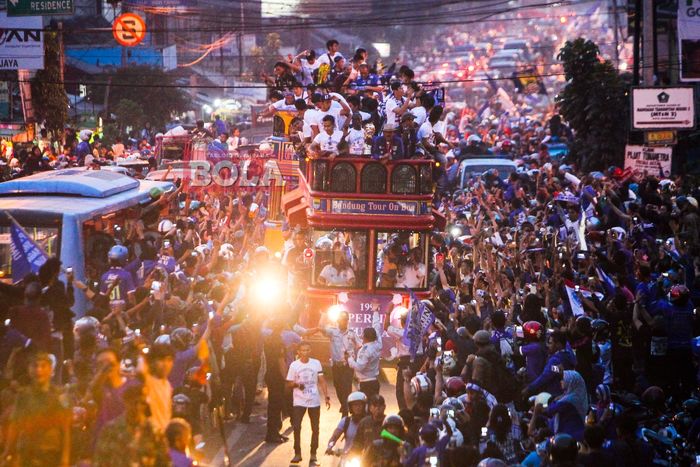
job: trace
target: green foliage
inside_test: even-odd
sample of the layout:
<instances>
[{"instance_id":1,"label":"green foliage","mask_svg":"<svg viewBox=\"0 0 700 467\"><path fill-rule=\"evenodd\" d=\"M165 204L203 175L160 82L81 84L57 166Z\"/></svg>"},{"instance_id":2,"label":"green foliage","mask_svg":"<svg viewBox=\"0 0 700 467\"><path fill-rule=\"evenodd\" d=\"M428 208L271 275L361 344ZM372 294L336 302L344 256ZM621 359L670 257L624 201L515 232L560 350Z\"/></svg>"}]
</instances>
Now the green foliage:
<instances>
[{"instance_id":1,"label":"green foliage","mask_svg":"<svg viewBox=\"0 0 700 467\"><path fill-rule=\"evenodd\" d=\"M113 123L105 123L103 129L103 133L102 140L104 144L110 146L116 142L117 137L123 136L123 132L120 129L117 124Z\"/></svg>"},{"instance_id":2,"label":"green foliage","mask_svg":"<svg viewBox=\"0 0 700 467\"><path fill-rule=\"evenodd\" d=\"M37 121L44 122L47 129L55 135L61 135L68 119L68 100L64 85L61 81L60 64L60 46L56 32L47 32L44 39L45 55L45 64L43 70L39 70L31 81L32 103L34 108Z\"/></svg>"},{"instance_id":3,"label":"green foliage","mask_svg":"<svg viewBox=\"0 0 700 467\"><path fill-rule=\"evenodd\" d=\"M119 128L124 131L128 125L138 129L145 123L144 118L143 110L142 106L130 99L125 98L119 101L113 109L113 112L116 116L116 120Z\"/></svg>"},{"instance_id":4,"label":"green foliage","mask_svg":"<svg viewBox=\"0 0 700 467\"><path fill-rule=\"evenodd\" d=\"M171 118L171 114L183 112L188 109L189 99L185 92L178 87L173 77L159 68L141 65L131 65L124 68L120 68L111 75L111 84L109 92L109 108L114 112L124 99L140 107L140 111L138 116L131 111L135 108L131 104L126 104L121 108L123 117L133 118L134 120L119 120L120 125L137 127L148 121L156 128L162 128Z\"/></svg>"},{"instance_id":5,"label":"green foliage","mask_svg":"<svg viewBox=\"0 0 700 467\"><path fill-rule=\"evenodd\" d=\"M575 140L571 148L571 155L582 170L597 170L604 169L612 165L622 166L624 158L624 148L627 134L629 105L627 84L622 80L614 66L608 61L601 61L598 46L591 41L580 38L573 41L567 41L557 57L562 63L568 84L556 98L561 114L575 132Z\"/></svg>"},{"instance_id":6,"label":"green foliage","mask_svg":"<svg viewBox=\"0 0 700 467\"><path fill-rule=\"evenodd\" d=\"M270 73L276 62L283 60L279 50L282 46L282 42L279 33L269 33L266 37L266 44L261 47L256 47L251 50L253 75L258 78L263 72Z\"/></svg>"}]
</instances>

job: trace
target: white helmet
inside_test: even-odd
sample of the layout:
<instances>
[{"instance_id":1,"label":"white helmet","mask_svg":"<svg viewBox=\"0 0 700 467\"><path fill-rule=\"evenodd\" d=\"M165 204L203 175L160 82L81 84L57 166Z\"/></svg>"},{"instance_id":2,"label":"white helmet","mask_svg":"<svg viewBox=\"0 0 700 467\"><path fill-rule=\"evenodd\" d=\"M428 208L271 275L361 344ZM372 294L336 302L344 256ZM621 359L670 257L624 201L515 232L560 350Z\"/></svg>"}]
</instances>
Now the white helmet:
<instances>
[{"instance_id":1,"label":"white helmet","mask_svg":"<svg viewBox=\"0 0 700 467\"><path fill-rule=\"evenodd\" d=\"M92 131L88 129L84 129L79 132L79 136L82 141L88 141L92 135L93 132Z\"/></svg>"},{"instance_id":2,"label":"white helmet","mask_svg":"<svg viewBox=\"0 0 700 467\"><path fill-rule=\"evenodd\" d=\"M166 219L163 219L158 225L158 231L161 233L166 233L173 229L174 225L170 220Z\"/></svg>"},{"instance_id":3,"label":"white helmet","mask_svg":"<svg viewBox=\"0 0 700 467\"><path fill-rule=\"evenodd\" d=\"M350 394L347 399L347 403L349 404L355 402L361 402L366 403L367 401L367 397L364 393L359 391L355 391Z\"/></svg>"},{"instance_id":4,"label":"white helmet","mask_svg":"<svg viewBox=\"0 0 700 467\"><path fill-rule=\"evenodd\" d=\"M442 357L442 368L443 374L449 374L457 367L457 362L453 351L444 351Z\"/></svg>"},{"instance_id":5,"label":"white helmet","mask_svg":"<svg viewBox=\"0 0 700 467\"><path fill-rule=\"evenodd\" d=\"M464 443L464 439L463 435L459 429L457 429L456 422L454 419L448 417L443 423L443 427L439 431L439 437L441 438L447 434L447 430L444 424L449 424L452 432L450 439L451 444L455 446L460 446Z\"/></svg>"},{"instance_id":6,"label":"white helmet","mask_svg":"<svg viewBox=\"0 0 700 467\"><path fill-rule=\"evenodd\" d=\"M198 254L203 255L208 255L211 251L210 247L206 244L202 244L195 247L195 250Z\"/></svg>"},{"instance_id":7,"label":"white helmet","mask_svg":"<svg viewBox=\"0 0 700 467\"><path fill-rule=\"evenodd\" d=\"M233 259L235 255L235 251L233 247L230 243L225 243L220 246L218 255L226 260L231 260Z\"/></svg>"},{"instance_id":8,"label":"white helmet","mask_svg":"<svg viewBox=\"0 0 700 467\"><path fill-rule=\"evenodd\" d=\"M432 382L425 373L419 373L412 378L410 384L412 393L415 397L422 393L429 393L432 389L433 385Z\"/></svg>"},{"instance_id":9,"label":"white helmet","mask_svg":"<svg viewBox=\"0 0 700 467\"><path fill-rule=\"evenodd\" d=\"M155 339L154 344L163 345L170 345L171 343L171 336L168 334L162 334Z\"/></svg>"}]
</instances>

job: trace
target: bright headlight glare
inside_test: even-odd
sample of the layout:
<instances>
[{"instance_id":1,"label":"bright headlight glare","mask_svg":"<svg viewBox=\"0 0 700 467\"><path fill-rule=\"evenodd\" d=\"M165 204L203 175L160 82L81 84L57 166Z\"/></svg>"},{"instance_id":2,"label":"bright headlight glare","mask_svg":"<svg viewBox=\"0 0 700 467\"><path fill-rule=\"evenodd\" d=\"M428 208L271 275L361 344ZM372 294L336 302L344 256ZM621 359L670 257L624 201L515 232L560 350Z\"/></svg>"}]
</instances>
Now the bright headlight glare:
<instances>
[{"instance_id":1,"label":"bright headlight glare","mask_svg":"<svg viewBox=\"0 0 700 467\"><path fill-rule=\"evenodd\" d=\"M346 467L361 467L361 463L359 458L355 457L350 459L345 463Z\"/></svg>"},{"instance_id":2,"label":"bright headlight glare","mask_svg":"<svg viewBox=\"0 0 700 467\"><path fill-rule=\"evenodd\" d=\"M266 304L274 304L279 302L282 296L283 288L281 281L274 277L262 277L254 283L251 288L251 295L255 302Z\"/></svg>"},{"instance_id":3,"label":"bright headlight glare","mask_svg":"<svg viewBox=\"0 0 700 467\"><path fill-rule=\"evenodd\" d=\"M340 316L341 312L342 312L346 309L341 305L333 305L328 309L327 313L328 319L331 321L336 322Z\"/></svg>"},{"instance_id":4,"label":"bright headlight glare","mask_svg":"<svg viewBox=\"0 0 700 467\"><path fill-rule=\"evenodd\" d=\"M455 226L451 228L450 233L454 238L458 237L462 234L462 230L460 227L456 226Z\"/></svg>"}]
</instances>

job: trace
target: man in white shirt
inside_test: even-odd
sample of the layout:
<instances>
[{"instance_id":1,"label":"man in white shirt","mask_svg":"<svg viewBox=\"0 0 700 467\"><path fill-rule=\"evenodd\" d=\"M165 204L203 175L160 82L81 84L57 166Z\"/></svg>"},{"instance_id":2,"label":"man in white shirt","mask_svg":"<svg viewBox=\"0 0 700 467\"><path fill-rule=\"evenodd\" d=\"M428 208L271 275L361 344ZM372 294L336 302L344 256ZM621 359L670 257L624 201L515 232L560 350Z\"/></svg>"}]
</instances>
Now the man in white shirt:
<instances>
[{"instance_id":1,"label":"man in white shirt","mask_svg":"<svg viewBox=\"0 0 700 467\"><path fill-rule=\"evenodd\" d=\"M323 132L318 133L313 140L313 142L309 149L320 157L327 157L330 159L334 159L338 154L338 147L343 137L343 133L340 131L335 129L335 119L332 115L327 115L322 118Z\"/></svg>"},{"instance_id":2,"label":"man in white shirt","mask_svg":"<svg viewBox=\"0 0 700 467\"><path fill-rule=\"evenodd\" d=\"M322 314L319 326L325 336L329 338L331 351L331 357L333 376L333 382L337 396L341 404L340 410L343 416L348 416L348 411L347 398L352 391L353 371L348 365L346 355L353 355L362 344L361 340L357 333L349 328L349 314L345 311L341 311L338 315L336 323L329 322L329 318L327 313Z\"/></svg>"},{"instance_id":3,"label":"man in white shirt","mask_svg":"<svg viewBox=\"0 0 700 467\"><path fill-rule=\"evenodd\" d=\"M344 57L339 52L339 43L336 39L331 39L326 42L327 52L319 57L318 60L319 66L323 64L327 64L331 68L334 66L336 57Z\"/></svg>"},{"instance_id":4,"label":"man in white shirt","mask_svg":"<svg viewBox=\"0 0 700 467\"><path fill-rule=\"evenodd\" d=\"M306 412L308 411L312 430L312 436L310 450L310 465L317 465L317 459L316 452L318 448L319 440L320 397L319 387L324 396L326 408L330 410L330 399L321 364L318 360L309 358L311 347L308 342L300 342L297 351L299 358L290 365L286 378L287 388L293 390L293 399L292 422L294 433L294 447L295 455L290 463L298 463L302 462L301 447L301 423Z\"/></svg>"},{"instance_id":5,"label":"man in white shirt","mask_svg":"<svg viewBox=\"0 0 700 467\"><path fill-rule=\"evenodd\" d=\"M415 116L415 122L419 129L427 119L427 115L431 108L435 105L435 101L433 96L429 94L423 94L420 98L420 105L415 107L411 109L411 113Z\"/></svg>"},{"instance_id":6,"label":"man in white shirt","mask_svg":"<svg viewBox=\"0 0 700 467\"><path fill-rule=\"evenodd\" d=\"M392 82L390 86L393 93L386 99L385 108L386 124L394 128L398 128L401 115L409 109L410 101L410 95L408 99L404 96L403 86L398 82Z\"/></svg>"},{"instance_id":7,"label":"man in white shirt","mask_svg":"<svg viewBox=\"0 0 700 467\"><path fill-rule=\"evenodd\" d=\"M316 96L313 100L318 110L312 114L312 120L308 123L311 125L314 138L322 129L322 122L324 117L330 114L334 119L334 125L336 129L340 129L345 117L350 115L350 109L343 98L336 94L327 94L320 97Z\"/></svg>"},{"instance_id":8,"label":"man in white shirt","mask_svg":"<svg viewBox=\"0 0 700 467\"><path fill-rule=\"evenodd\" d=\"M357 357L348 356L348 365L355 370L355 377L360 381L360 389L369 399L372 395L379 394L380 385L378 380L379 372L379 366L382 349L382 330L379 312L379 303L373 300L372 305L373 310L372 321L372 327L365 328L363 331L363 344L357 352Z\"/></svg>"},{"instance_id":9,"label":"man in white shirt","mask_svg":"<svg viewBox=\"0 0 700 467\"><path fill-rule=\"evenodd\" d=\"M168 379L174 363L174 352L170 345L164 344L156 344L151 347L150 351L147 355L147 365L145 359L139 362L140 370L143 376L145 385L148 393L147 398L150 411L150 421L157 432L164 433L172 417L172 408L171 404L172 396L172 388Z\"/></svg>"}]
</instances>

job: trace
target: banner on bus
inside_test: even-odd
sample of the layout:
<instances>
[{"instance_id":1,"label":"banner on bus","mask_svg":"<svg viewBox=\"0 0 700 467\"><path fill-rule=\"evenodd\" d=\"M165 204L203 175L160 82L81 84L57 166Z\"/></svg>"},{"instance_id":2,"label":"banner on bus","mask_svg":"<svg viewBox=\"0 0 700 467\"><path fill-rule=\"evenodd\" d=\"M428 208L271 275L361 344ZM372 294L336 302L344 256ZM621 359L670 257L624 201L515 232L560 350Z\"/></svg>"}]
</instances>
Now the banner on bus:
<instances>
[{"instance_id":1,"label":"banner on bus","mask_svg":"<svg viewBox=\"0 0 700 467\"><path fill-rule=\"evenodd\" d=\"M627 145L625 151L625 162L624 167L633 171L646 172L652 175L660 175L667 176L671 174L672 154L672 147L660 147L636 145Z\"/></svg>"},{"instance_id":2,"label":"banner on bus","mask_svg":"<svg viewBox=\"0 0 700 467\"><path fill-rule=\"evenodd\" d=\"M379 308L380 318L383 330L386 326L384 325L385 320L389 319L389 311L391 306L392 296L388 294L376 294L348 293L348 299L343 305L348 312L349 316L349 321L348 328L352 330L358 334L361 339L364 328L372 327L372 320L375 306ZM393 360L396 356L397 351L396 346L396 341L383 331L381 336L383 345L382 350L382 358L388 360Z\"/></svg>"}]
</instances>

